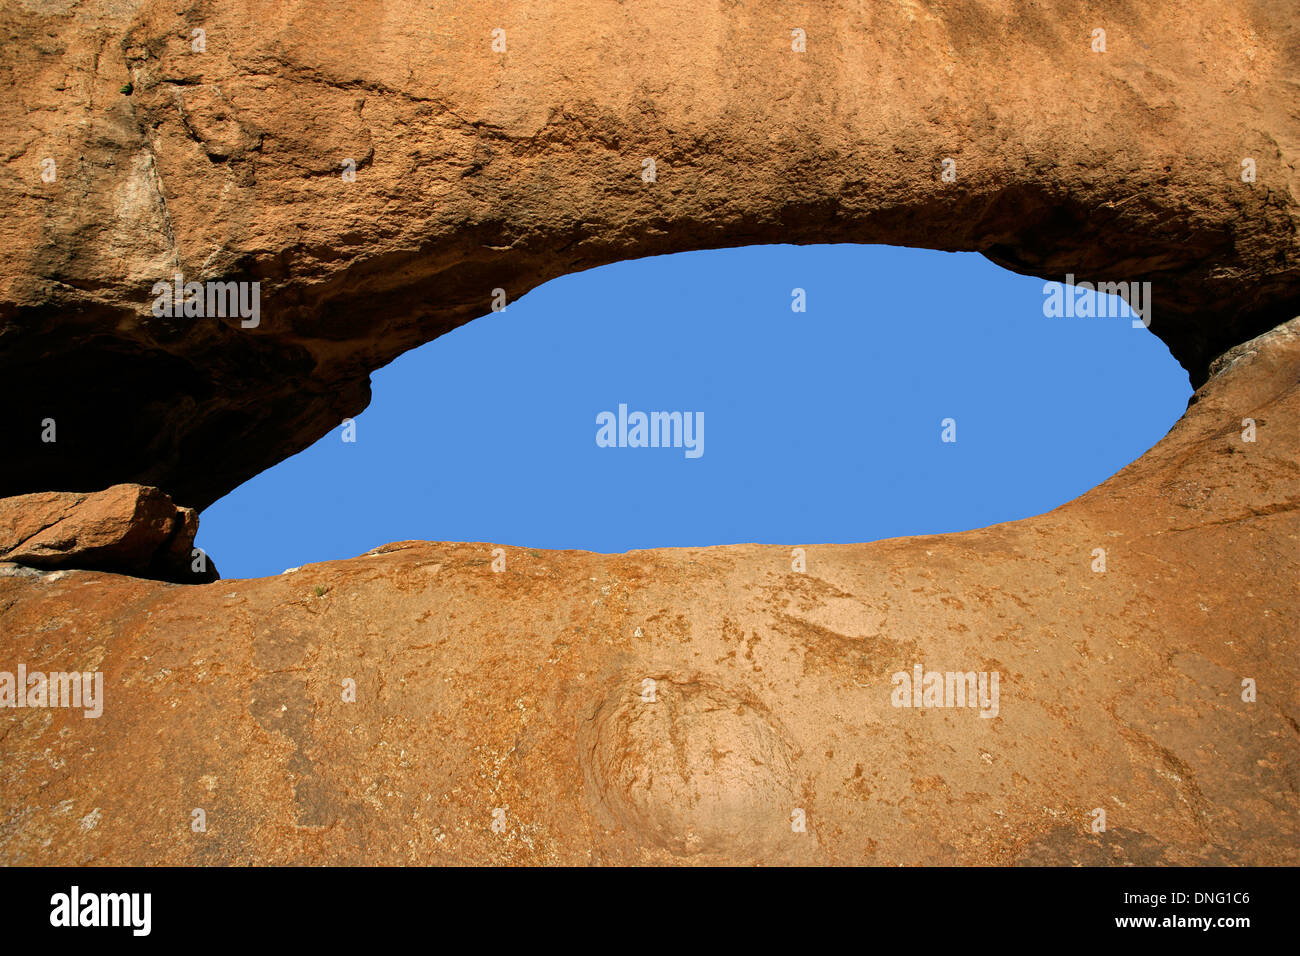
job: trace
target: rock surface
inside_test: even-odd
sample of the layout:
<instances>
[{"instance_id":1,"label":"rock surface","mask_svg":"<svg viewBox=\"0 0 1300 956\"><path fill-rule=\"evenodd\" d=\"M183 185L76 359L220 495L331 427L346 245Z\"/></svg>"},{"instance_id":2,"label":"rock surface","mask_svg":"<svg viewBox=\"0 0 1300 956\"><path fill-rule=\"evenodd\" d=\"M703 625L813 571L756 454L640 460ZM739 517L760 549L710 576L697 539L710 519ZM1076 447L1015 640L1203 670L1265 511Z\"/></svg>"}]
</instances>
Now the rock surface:
<instances>
[{"instance_id":1,"label":"rock surface","mask_svg":"<svg viewBox=\"0 0 1300 956\"><path fill-rule=\"evenodd\" d=\"M12 864L467 863L1300 864L1300 319L1228 354L1170 434L1138 461L1083 497L1037 518L960 534L806 548L806 572L793 570L790 548L757 545L605 554L505 549L505 570L494 572L491 545L406 542L277 577L181 587L90 572L0 576L0 669L103 672L103 716L64 709L0 709L0 862ZM927 670L1000 674L997 716L962 707L894 707L893 674Z\"/></svg>"},{"instance_id":2,"label":"rock surface","mask_svg":"<svg viewBox=\"0 0 1300 956\"><path fill-rule=\"evenodd\" d=\"M201 583L219 578L214 565L203 555L200 570L195 570L194 542L199 520L193 509L179 508L159 489L123 484L95 493L46 492L0 499L0 560L33 568L52 569L92 569L179 582Z\"/></svg>"},{"instance_id":3,"label":"rock surface","mask_svg":"<svg viewBox=\"0 0 1300 956\"><path fill-rule=\"evenodd\" d=\"M226 0L197 4L143 0L20 0L0 6L1 103L0 376L7 386L0 495L142 482L198 509L365 408L369 373L401 353L488 311L498 288L512 301L543 280L614 260L699 248L774 242L873 242L980 251L1006 267L1050 278L1153 282L1152 327L1200 384L1210 358L1300 312L1297 211L1300 206L1300 23L1293 0L1155 0L1140 4L1005 0L818 4L813 8L674 0L558 4ZM153 284L180 274L190 281L260 281L260 321L152 316ZM46 419L57 423L58 442L41 441ZM1255 162L1256 181L1242 181L1245 159ZM1105 52L1094 52L1094 30L1105 30ZM794 30L806 33L806 51L794 51Z\"/></svg>"}]
</instances>

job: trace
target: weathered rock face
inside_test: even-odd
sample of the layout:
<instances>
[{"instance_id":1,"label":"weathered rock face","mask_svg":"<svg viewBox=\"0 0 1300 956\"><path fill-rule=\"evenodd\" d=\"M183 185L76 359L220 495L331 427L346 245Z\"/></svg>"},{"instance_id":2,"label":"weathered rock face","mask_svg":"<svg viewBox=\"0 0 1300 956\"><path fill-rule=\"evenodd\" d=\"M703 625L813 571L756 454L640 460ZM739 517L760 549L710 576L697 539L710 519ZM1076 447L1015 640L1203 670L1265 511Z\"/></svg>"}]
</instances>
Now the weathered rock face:
<instances>
[{"instance_id":1,"label":"weathered rock face","mask_svg":"<svg viewBox=\"0 0 1300 956\"><path fill-rule=\"evenodd\" d=\"M193 553L199 518L192 509L178 507L160 490L136 485L119 485L94 494L47 492L0 499L0 560L32 568L55 569L92 569L179 582L198 583L216 580L219 576L206 555Z\"/></svg>"},{"instance_id":2,"label":"weathered rock face","mask_svg":"<svg viewBox=\"0 0 1300 956\"><path fill-rule=\"evenodd\" d=\"M6 389L0 495L34 493L0 510L0 772L0 863L475 862L1300 863L1300 594L1300 320L1299 260L1300 29L1291 0L1086 6L1065 0L822 5L807 16L768 5L588 2L574 5L112 0L20 0L0 6L7 95L1 99L0 370ZM1166 440L1104 485L1044 517L963 534L808 548L802 572L786 548L753 546L604 555L509 550L498 574L489 545L406 543L274 578L183 587L84 567L148 574L185 556L198 508L365 407L370 370L553 276L617 259L738 243L871 241L977 251L1023 273L1153 285L1152 326L1200 384L1215 371ZM259 282L255 316L156 315L157 282ZM976 707L902 687L915 668L972 675ZM15 685L19 673L102 673L102 695L49 707L57 680Z\"/></svg>"},{"instance_id":3,"label":"weathered rock face","mask_svg":"<svg viewBox=\"0 0 1300 956\"><path fill-rule=\"evenodd\" d=\"M806 548L806 572L793 571L790 549L768 546L646 551L617 556L507 549L505 570L494 572L491 545L403 543L274 578L180 587L90 572L0 576L0 670L103 672L102 716L66 708L0 709L0 862L9 863L1075 863L1300 864L1300 432L1300 319L1226 355L1181 422L1148 454L1093 491L1045 516L967 533ZM994 706L894 706L895 675L927 670L999 676Z\"/></svg>"},{"instance_id":4,"label":"weathered rock face","mask_svg":"<svg viewBox=\"0 0 1300 956\"><path fill-rule=\"evenodd\" d=\"M1300 311L1297 77L1300 33L1293 0L1082 5L1071 0L824 3L809 11L740 3L421 4L223 0L209 3L25 0L0 7L6 96L0 100L0 141L8 174L0 179L0 375L7 386L0 495L138 482L159 487L183 504L200 508L366 406L370 370L489 309L496 288L513 299L545 279L613 260L697 248L769 242L877 242L979 251L1010 268L1051 278L1153 282L1152 326L1200 383L1210 358ZM259 320L153 316L154 284L179 274L189 281L260 281ZM57 423L57 442L41 441L47 418ZM794 30L806 31L806 51L792 50ZM1105 30L1105 52L1094 52L1094 30ZM1243 160L1254 162L1256 181L1243 181Z\"/></svg>"}]
</instances>

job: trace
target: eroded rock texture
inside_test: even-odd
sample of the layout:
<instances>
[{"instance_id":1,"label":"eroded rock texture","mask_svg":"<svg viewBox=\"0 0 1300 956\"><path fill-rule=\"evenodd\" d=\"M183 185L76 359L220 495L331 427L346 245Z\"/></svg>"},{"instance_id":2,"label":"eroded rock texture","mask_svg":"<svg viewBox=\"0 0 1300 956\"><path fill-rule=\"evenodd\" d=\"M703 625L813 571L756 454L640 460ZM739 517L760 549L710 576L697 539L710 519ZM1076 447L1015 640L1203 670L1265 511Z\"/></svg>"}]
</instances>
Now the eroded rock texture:
<instances>
[{"instance_id":1,"label":"eroded rock texture","mask_svg":"<svg viewBox=\"0 0 1300 956\"><path fill-rule=\"evenodd\" d=\"M155 0L10 0L0 5L5 96L0 99L0 323L0 376L7 385L0 495L143 482L199 509L366 406L370 370L489 309L495 288L512 298L556 275L623 258L742 243L858 241L980 251L1010 268L1047 277L1154 283L1153 327L1200 384L1212 357L1300 312L1297 246L1300 26L1293 0L1118 2L950 0L792 5L598 0L561 4L226 0L180 4ZM261 282L261 322L152 316L152 285L180 273L188 280ZM45 419L58 422L58 443L40 441ZM806 31L806 52L792 50L794 30ZM955 181L941 180L942 160L954 160ZM1105 52L1093 52L1093 31L1105 30ZM1256 181L1242 181L1245 159L1255 163Z\"/></svg>"},{"instance_id":2,"label":"eroded rock texture","mask_svg":"<svg viewBox=\"0 0 1300 956\"><path fill-rule=\"evenodd\" d=\"M0 861L7 863L842 863L1300 864L1300 427L1300 319L1225 355L1183 419L1146 456L1084 496L1042 517L971 532L852 545L808 546L806 572L793 571L790 549L766 546L646 551L617 556L506 549L506 569L494 572L491 545L406 542L273 578L181 587L91 572L0 575L4 668L104 672L103 716L46 708L0 710ZM996 718L969 707L893 707L893 674L923 668L1000 674Z\"/></svg>"}]
</instances>

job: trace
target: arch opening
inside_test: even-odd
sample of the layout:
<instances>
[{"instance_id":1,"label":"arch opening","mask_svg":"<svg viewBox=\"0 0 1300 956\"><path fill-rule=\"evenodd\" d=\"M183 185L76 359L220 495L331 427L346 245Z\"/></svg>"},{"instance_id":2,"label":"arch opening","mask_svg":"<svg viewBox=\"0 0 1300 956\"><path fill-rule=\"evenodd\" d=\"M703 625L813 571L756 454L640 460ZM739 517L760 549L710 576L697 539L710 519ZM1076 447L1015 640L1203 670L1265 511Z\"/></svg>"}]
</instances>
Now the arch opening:
<instances>
[{"instance_id":1,"label":"arch opening","mask_svg":"<svg viewBox=\"0 0 1300 956\"><path fill-rule=\"evenodd\" d=\"M787 544L845 542L966 530L1049 511L1103 481L1157 442L1184 410L1191 389L1186 372L1124 302L1008 272L978 254L848 244L821 246L751 246L625 261L552 280L497 311L404 354L374 375L372 405L302 452L254 478L204 511L199 540L227 577L263 576L307 563L355 556L391 541L411 539L481 541L537 548L621 552L635 549L754 542ZM1072 305L1069 315L1052 313L1062 294Z\"/></svg>"}]
</instances>

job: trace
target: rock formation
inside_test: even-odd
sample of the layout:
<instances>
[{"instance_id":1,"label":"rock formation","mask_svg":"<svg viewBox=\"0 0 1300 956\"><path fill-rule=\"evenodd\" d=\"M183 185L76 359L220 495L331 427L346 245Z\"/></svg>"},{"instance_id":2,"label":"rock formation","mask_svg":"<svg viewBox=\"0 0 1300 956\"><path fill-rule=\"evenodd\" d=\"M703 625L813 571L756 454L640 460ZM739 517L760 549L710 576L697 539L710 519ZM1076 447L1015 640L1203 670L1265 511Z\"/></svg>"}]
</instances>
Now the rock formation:
<instances>
[{"instance_id":1,"label":"rock formation","mask_svg":"<svg viewBox=\"0 0 1300 956\"><path fill-rule=\"evenodd\" d=\"M42 671L103 672L103 716L53 708L0 711L5 760L0 765L0 861L17 864L463 863L1300 864L1300 517L1300 319L1226 355L1185 416L1150 453L1086 495L1044 516L967 533L806 548L806 571L792 570L791 550L770 545L646 551L618 555L505 549L505 570L495 571L492 545L405 542L272 578L183 587L93 572L0 575L4 660ZM894 706L896 677L922 669L1000 675L996 719L983 707Z\"/></svg>"},{"instance_id":2,"label":"rock formation","mask_svg":"<svg viewBox=\"0 0 1300 956\"><path fill-rule=\"evenodd\" d=\"M1300 863L1300 594L1300 260L1298 256L1300 29L1292 0L1083 5L1070 0L783 5L589 0L569 5L251 0L12 0L0 6L6 96L0 99L0 373L6 386L0 520L0 860L4 863ZM555 276L623 258L727 245L842 240L978 251L1011 269L1048 278L1153 284L1151 324L1199 386L1189 411L1156 448L1091 492L1045 516L960 534L805 548L750 546L598 554L507 549L502 570L491 545L405 542L268 579L175 585L193 538L193 512L366 407L371 370Z\"/></svg>"},{"instance_id":3,"label":"rock formation","mask_svg":"<svg viewBox=\"0 0 1300 956\"><path fill-rule=\"evenodd\" d=\"M0 495L145 483L199 509L366 407L369 372L409 349L490 310L497 289L510 301L550 277L615 260L699 248L775 242L870 242L980 251L1005 267L1054 279L1153 282L1152 327L1200 384L1214 356L1300 312L1297 60L1300 32L1292 0L1081 5L1077 2L823 3L807 10L762 4L657 2L358 4L320 0L232 0L180 5L153 0L23 1L0 7L7 94L0 103L0 141L8 175L0 178L0 374L7 386ZM155 283L259 281L259 320L154 316ZM58 442L42 441L46 419L57 423Z\"/></svg>"}]
</instances>

